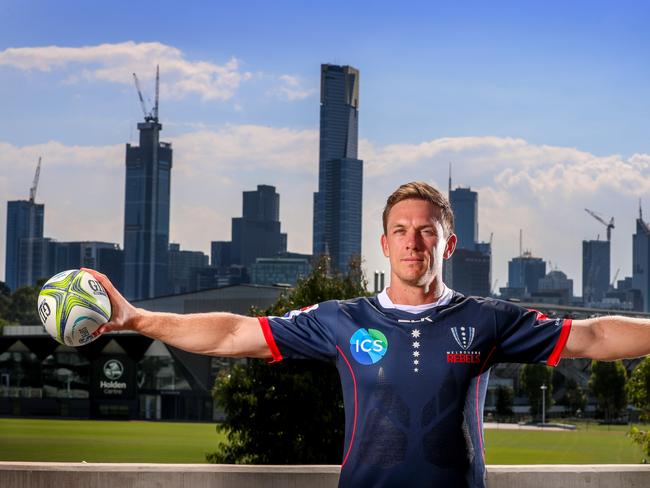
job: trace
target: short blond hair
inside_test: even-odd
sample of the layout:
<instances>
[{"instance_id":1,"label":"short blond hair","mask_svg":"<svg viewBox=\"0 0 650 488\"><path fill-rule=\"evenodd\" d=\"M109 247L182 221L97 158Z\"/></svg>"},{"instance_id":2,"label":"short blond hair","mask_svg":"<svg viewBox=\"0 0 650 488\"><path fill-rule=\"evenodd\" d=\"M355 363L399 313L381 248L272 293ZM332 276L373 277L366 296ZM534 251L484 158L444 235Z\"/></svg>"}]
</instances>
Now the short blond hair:
<instances>
[{"instance_id":1,"label":"short blond hair","mask_svg":"<svg viewBox=\"0 0 650 488\"><path fill-rule=\"evenodd\" d=\"M382 216L384 234L387 234L387 223L390 210L399 202L409 199L414 199L427 201L441 209L442 225L447 236L451 234L454 230L454 217L452 209L448 199L438 190L425 182L409 182L402 185L393 192L388 198Z\"/></svg>"}]
</instances>

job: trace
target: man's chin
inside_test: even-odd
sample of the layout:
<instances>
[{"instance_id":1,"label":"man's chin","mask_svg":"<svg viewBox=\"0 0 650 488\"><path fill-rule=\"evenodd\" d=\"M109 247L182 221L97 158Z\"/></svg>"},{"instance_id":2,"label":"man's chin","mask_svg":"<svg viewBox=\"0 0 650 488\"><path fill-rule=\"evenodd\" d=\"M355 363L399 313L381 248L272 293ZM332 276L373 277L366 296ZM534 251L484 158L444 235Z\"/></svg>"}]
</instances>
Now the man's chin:
<instances>
[{"instance_id":1,"label":"man's chin","mask_svg":"<svg viewBox=\"0 0 650 488\"><path fill-rule=\"evenodd\" d=\"M417 273L419 274L405 275L399 277L401 281L405 284L409 286L426 287L430 285L434 280L435 276L427 273Z\"/></svg>"}]
</instances>

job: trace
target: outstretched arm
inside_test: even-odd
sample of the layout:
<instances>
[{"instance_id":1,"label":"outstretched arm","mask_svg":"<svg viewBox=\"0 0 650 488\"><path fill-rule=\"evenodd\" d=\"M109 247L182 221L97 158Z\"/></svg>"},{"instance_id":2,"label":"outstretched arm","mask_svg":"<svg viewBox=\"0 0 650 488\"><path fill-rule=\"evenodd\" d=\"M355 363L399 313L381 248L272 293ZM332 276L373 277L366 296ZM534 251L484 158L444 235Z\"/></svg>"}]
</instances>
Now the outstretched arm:
<instances>
[{"instance_id":1,"label":"outstretched arm","mask_svg":"<svg viewBox=\"0 0 650 488\"><path fill-rule=\"evenodd\" d=\"M573 320L570 333L565 347L560 357L575 358L580 357L601 360L612 360L644 356L650 354L650 324L647 320L616 316L604 316L583 320Z\"/></svg>"},{"instance_id":2,"label":"outstretched arm","mask_svg":"<svg viewBox=\"0 0 650 488\"><path fill-rule=\"evenodd\" d=\"M271 354L259 322L256 318L226 313L177 314L147 311L133 306L123 297L106 276L91 269L83 269L95 277L105 289L109 297L112 308L111 320L100 329L101 332L128 330L137 332L148 337L160 340L170 345L190 352L217 356L271 358Z\"/></svg>"}]
</instances>

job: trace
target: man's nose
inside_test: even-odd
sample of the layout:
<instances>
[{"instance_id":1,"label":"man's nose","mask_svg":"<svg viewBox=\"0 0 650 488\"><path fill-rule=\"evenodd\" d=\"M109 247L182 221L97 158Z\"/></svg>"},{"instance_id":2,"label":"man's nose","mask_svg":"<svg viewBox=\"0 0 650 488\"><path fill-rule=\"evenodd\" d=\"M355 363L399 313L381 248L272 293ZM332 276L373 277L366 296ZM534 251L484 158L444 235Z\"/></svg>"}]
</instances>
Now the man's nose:
<instances>
[{"instance_id":1,"label":"man's nose","mask_svg":"<svg viewBox=\"0 0 650 488\"><path fill-rule=\"evenodd\" d=\"M414 231L407 231L407 235L406 246L407 250L419 250L420 246L420 241L418 233L413 230Z\"/></svg>"}]
</instances>

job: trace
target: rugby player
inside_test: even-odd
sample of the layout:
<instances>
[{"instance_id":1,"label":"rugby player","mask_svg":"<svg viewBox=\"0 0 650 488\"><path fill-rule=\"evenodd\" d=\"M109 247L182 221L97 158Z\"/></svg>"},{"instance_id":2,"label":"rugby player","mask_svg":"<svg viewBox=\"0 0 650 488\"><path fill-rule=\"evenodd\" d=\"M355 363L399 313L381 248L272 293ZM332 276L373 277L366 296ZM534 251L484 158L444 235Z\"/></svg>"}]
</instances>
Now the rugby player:
<instances>
[{"instance_id":1,"label":"rugby player","mask_svg":"<svg viewBox=\"0 0 650 488\"><path fill-rule=\"evenodd\" d=\"M340 486L406 486L485 487L485 463L482 418L490 368L500 362L541 363L556 366L562 357L609 360L650 355L650 324L640 319L606 316L584 320L551 319L538 312L492 298L466 297L446 287L442 279L442 263L453 254L457 240L453 230L453 214L447 198L426 183L412 182L400 186L388 199L383 215L382 253L390 260L390 286L374 297L325 302L278 317L255 318L225 313L211 313L180 315L145 311L129 304L103 275L93 272L107 291L113 307L113 317L101 331L131 330L191 352L217 356L266 358L274 363L287 358L316 358L337 364L344 396L346 424Z\"/></svg>"}]
</instances>

